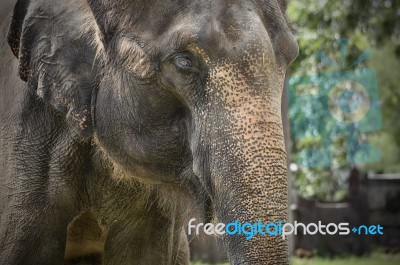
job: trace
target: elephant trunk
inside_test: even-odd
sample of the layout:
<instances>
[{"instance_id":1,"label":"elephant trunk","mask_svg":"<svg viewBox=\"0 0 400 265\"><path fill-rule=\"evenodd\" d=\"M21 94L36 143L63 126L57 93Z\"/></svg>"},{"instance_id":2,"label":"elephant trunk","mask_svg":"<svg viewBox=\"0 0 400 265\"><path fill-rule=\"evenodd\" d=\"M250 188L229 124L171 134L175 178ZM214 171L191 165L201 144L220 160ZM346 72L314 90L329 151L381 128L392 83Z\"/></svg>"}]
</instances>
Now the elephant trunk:
<instances>
[{"instance_id":1,"label":"elephant trunk","mask_svg":"<svg viewBox=\"0 0 400 265\"><path fill-rule=\"evenodd\" d=\"M191 143L194 153L194 172L201 178L213 201L217 221L226 224L237 221L236 225L248 223L253 224L276 222L285 223L287 218L287 170L285 146L280 111L280 91L267 93L263 96L248 95L232 99L234 107L230 107L226 100L218 103L214 102L208 112L201 115L209 120L205 122L198 121L197 124L209 124L196 129L198 140ZM227 246L229 258L232 264L266 265L271 264L289 264L287 242L280 235L269 235L263 227L262 231L266 234L251 235L255 227L247 227L246 234L225 234L224 239ZM270 228L270 232L274 232L274 228ZM232 232L236 229L231 227Z\"/></svg>"},{"instance_id":2,"label":"elephant trunk","mask_svg":"<svg viewBox=\"0 0 400 265\"><path fill-rule=\"evenodd\" d=\"M246 228L248 233L241 231L242 235L226 235L226 241L230 258L233 264L253 264L287 264L287 242L279 235L268 235L264 227L260 227L260 222L265 225L270 222L285 223L287 218L287 186L286 163L284 148L276 145L281 145L282 139L258 139L254 137L254 144L248 143L248 157L244 159L232 158L229 171L227 165L219 170L215 169L211 175L214 193L213 198L218 222L228 223L238 221L232 230ZM262 229L265 235L260 234L256 229ZM247 227L243 227L244 223L249 223ZM243 228L237 228L236 225L242 225ZM274 143L274 147L267 143Z\"/></svg>"}]
</instances>

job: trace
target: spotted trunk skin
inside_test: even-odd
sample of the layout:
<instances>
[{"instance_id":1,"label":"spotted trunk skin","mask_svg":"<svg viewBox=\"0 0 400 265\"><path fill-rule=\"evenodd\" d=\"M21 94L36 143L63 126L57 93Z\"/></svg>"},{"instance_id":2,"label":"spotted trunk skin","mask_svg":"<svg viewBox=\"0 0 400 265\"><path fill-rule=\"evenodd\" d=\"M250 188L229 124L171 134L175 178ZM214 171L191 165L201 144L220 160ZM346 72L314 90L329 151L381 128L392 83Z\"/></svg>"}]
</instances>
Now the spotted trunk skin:
<instances>
[{"instance_id":1,"label":"spotted trunk skin","mask_svg":"<svg viewBox=\"0 0 400 265\"><path fill-rule=\"evenodd\" d=\"M199 175L204 177L204 182L212 193L218 221L226 223L232 222L237 220L243 223L262 221L266 223L270 221L286 221L287 213L287 185L286 156L280 110L283 76L281 72L279 78L270 78L277 75L272 71L283 71L265 67L265 65L271 66L273 62L267 61L261 52L262 48L246 47L247 49L236 62L225 60L215 64L212 69L208 80L205 100L195 108L195 127L192 148L193 153L209 152L210 156L207 161L194 160L194 169ZM245 240L244 236L229 236L225 238L228 248L231 264L287 264L287 242L278 236L262 236L258 235L249 241ZM204 172L210 172L209 176L205 176ZM246 64L250 67L241 67Z\"/></svg>"}]
</instances>

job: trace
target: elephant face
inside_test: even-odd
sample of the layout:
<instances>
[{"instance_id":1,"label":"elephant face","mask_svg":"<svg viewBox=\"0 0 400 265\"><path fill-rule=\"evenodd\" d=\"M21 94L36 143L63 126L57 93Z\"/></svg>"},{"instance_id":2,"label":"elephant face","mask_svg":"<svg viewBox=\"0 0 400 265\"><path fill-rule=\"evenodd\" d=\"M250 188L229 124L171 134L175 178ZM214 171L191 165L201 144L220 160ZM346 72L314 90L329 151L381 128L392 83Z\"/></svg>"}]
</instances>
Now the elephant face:
<instances>
[{"instance_id":1,"label":"elephant face","mask_svg":"<svg viewBox=\"0 0 400 265\"><path fill-rule=\"evenodd\" d=\"M148 184L173 183L185 185L194 196L205 195L212 204L216 217L221 222L239 221L246 222L286 220L287 192L286 162L280 104L286 68L297 55L298 47L287 25L284 13L284 4L277 0L237 1L179 1L77 0L54 4L49 1L21 1L19 12L13 16L12 29L8 38L13 51L20 59L20 75L36 93L66 115L69 126L84 137L94 136L95 142L112 164L118 177L138 179ZM279 237L258 235L247 242L243 236L232 236L225 238L232 264L287 264L286 242ZM53 17L52 23L40 21L38 17ZM21 17L28 18L22 27Z\"/></svg>"},{"instance_id":2,"label":"elephant face","mask_svg":"<svg viewBox=\"0 0 400 265\"><path fill-rule=\"evenodd\" d=\"M123 30L113 37L106 53L109 59L97 98L96 127L99 143L118 164L128 166L137 176L158 181L178 181L176 175L187 181L200 184L194 193L206 192L210 196L218 219L225 222L233 221L284 220L286 215L286 161L280 113L280 102L285 72L288 65L297 55L297 46L288 28L280 7L277 2L194 1L179 4L163 1L156 1L139 15L136 21L142 21L147 18L146 23L120 21L115 27ZM256 237L247 243L240 237L226 239L233 264L268 264L270 258L266 255L273 253L281 265L286 256L285 243L281 238ZM135 6L129 7L118 16L127 17L136 10Z\"/></svg>"},{"instance_id":3,"label":"elephant face","mask_svg":"<svg viewBox=\"0 0 400 265\"><path fill-rule=\"evenodd\" d=\"M197 153L205 157L205 150L200 151L200 136L205 139L216 139L217 129L227 127L243 129L249 116L242 108L251 107L255 111L251 116L262 116L267 113L256 113L264 107L264 111L279 114L282 84L286 67L296 55L297 47L286 24L278 3L233 3L229 1L218 1L211 4L197 1L184 4L173 1L156 1L139 9L140 3L123 4L119 3L92 4L99 14L98 23L103 30L103 42L98 45L104 49L106 60L97 100L95 117L97 138L107 154L119 164L128 165L133 173L145 181L174 181L175 176L185 170L187 158ZM198 176L205 175L199 168L201 157L193 163ZM106 24L103 18L108 16L110 23Z\"/></svg>"}]
</instances>

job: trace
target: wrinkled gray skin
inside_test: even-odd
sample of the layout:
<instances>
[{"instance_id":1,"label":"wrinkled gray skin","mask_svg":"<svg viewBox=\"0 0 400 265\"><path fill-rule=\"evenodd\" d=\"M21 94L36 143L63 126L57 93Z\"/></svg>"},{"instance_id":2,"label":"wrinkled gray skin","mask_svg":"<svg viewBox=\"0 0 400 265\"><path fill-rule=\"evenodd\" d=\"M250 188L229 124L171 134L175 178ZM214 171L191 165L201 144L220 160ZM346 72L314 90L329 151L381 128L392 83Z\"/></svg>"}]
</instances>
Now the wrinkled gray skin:
<instances>
[{"instance_id":1,"label":"wrinkled gray skin","mask_svg":"<svg viewBox=\"0 0 400 265\"><path fill-rule=\"evenodd\" d=\"M188 210L193 203L203 214L206 222L212 219L220 222L285 220L287 208L287 182L285 153L280 108L281 93L286 69L299 50L284 18L284 5L276 0L201 0L67 0L19 0L12 19L12 1L2 1L1 41L0 92L0 265L53 264L187 264L189 256L184 226L189 218ZM287 243L279 237L257 236L247 242L243 236L230 236L225 238L231 264L288 264Z\"/></svg>"}]
</instances>

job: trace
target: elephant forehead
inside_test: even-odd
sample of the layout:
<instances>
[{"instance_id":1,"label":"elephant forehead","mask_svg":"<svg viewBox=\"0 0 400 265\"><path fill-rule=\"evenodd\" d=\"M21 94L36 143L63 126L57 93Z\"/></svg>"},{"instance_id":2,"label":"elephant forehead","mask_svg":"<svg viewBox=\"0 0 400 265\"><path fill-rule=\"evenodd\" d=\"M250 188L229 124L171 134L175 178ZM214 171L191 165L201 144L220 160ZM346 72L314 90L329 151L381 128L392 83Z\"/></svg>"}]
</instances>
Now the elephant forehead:
<instances>
[{"instance_id":1,"label":"elephant forehead","mask_svg":"<svg viewBox=\"0 0 400 265\"><path fill-rule=\"evenodd\" d=\"M136 18L142 18L145 20L141 20L145 26L152 28L154 22L158 22L164 24L164 26L176 19L180 19L189 13L193 19L200 15L206 15L210 17L218 17L224 20L229 20L234 15L239 17L247 11L254 11L258 10L270 13L283 14L285 6L285 0L211 0L157 0L153 1L143 0L132 1L122 0L117 1L108 1L113 2L114 8L132 14L137 14ZM121 4L122 1L126 4Z\"/></svg>"},{"instance_id":2,"label":"elephant forehead","mask_svg":"<svg viewBox=\"0 0 400 265\"><path fill-rule=\"evenodd\" d=\"M134 3L134 10L128 9L121 12L131 12L125 17L134 16L136 18L129 20L122 20L122 29L127 31L131 30L149 40L153 40L158 37L161 40L168 39L168 42L174 41L172 33L177 31L187 34L195 34L198 36L197 41L204 41L205 37L209 41L215 41L215 38L209 38L215 32L224 33L227 40L246 40L246 33L255 30L263 23L271 32L282 32L288 30L283 13L277 0L266 1L260 0L250 0L246 1L230 0L215 0L211 1L195 0L168 1L162 0L143 3L140 7L137 3ZM217 39L220 39L220 35L216 34ZM134 25L132 25L132 20L134 20Z\"/></svg>"}]
</instances>

